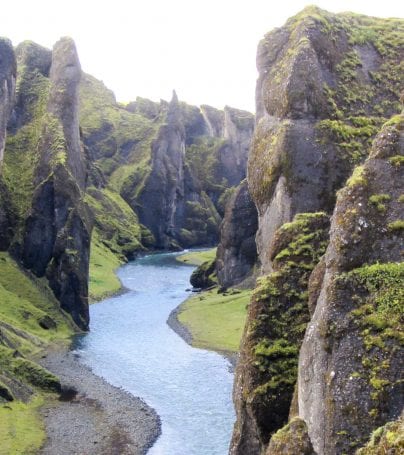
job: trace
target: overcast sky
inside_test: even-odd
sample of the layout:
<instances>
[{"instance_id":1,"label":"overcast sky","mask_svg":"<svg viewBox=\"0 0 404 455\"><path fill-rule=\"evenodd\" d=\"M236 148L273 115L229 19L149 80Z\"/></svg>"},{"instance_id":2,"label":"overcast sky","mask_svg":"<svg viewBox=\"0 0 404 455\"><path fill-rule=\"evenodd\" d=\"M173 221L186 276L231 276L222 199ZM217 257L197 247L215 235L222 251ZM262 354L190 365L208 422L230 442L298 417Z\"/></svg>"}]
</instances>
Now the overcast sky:
<instances>
[{"instance_id":1,"label":"overcast sky","mask_svg":"<svg viewBox=\"0 0 404 455\"><path fill-rule=\"evenodd\" d=\"M101 80L115 92L118 100L125 102L140 96L156 99L170 99L172 89L176 89L180 99L193 104L209 104L222 109L225 104L254 111L254 90L256 77L255 58L257 44L263 35L273 28L283 25L287 18L297 13L306 5L311 3L334 12L348 10L369 15L385 17L404 17L404 3L397 0L308 0L144 0L10 0L1 4L0 35L10 38L15 45L24 40L29 39L50 48L59 37L69 35L75 40L83 69Z\"/></svg>"}]
</instances>

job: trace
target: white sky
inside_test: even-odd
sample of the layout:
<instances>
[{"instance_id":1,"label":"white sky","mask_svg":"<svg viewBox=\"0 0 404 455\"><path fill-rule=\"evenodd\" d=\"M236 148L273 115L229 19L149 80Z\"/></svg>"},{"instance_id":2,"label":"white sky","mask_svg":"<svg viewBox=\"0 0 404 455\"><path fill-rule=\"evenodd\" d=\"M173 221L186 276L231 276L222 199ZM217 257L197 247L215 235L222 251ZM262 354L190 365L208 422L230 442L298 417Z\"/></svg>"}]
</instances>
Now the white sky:
<instances>
[{"instance_id":1,"label":"white sky","mask_svg":"<svg viewBox=\"0 0 404 455\"><path fill-rule=\"evenodd\" d=\"M226 104L236 107L253 111L256 73L255 63L256 47L262 36L273 28L283 25L287 18L297 13L306 5L311 3L333 12L348 11L383 17L404 17L404 2L397 0L289 0L270 1L266 0L27 0L9 0L1 3L0 35L10 38L15 45L24 40L29 39L50 48L61 36L69 35L75 40L83 69L101 80L114 91L119 101L133 101L138 95L156 100L171 98L172 89L176 89L179 98L192 104L208 104L221 108Z\"/></svg>"}]
</instances>

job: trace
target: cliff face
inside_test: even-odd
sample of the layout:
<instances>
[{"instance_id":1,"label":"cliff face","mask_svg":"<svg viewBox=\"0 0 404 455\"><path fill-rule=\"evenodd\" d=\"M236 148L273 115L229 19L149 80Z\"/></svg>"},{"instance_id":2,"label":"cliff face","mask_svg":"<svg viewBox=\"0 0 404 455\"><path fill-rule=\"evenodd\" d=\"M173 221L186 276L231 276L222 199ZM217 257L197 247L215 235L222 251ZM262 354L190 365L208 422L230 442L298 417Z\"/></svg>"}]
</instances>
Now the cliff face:
<instances>
[{"instance_id":1,"label":"cliff face","mask_svg":"<svg viewBox=\"0 0 404 455\"><path fill-rule=\"evenodd\" d=\"M264 273L272 269L268 254L270 243L276 229L293 218L296 213L323 210L331 214L335 201L336 190L342 186L355 164L360 162L367 155L371 140L382 123L399 109L400 79L397 69L402 62L402 48L395 32L396 26L400 31L401 23L344 15L333 15L314 8L309 8L287 22L285 26L267 34L258 46L257 63L259 74L256 96L257 122L249 164L249 185L259 212L259 226L257 244Z\"/></svg>"},{"instance_id":2,"label":"cliff face","mask_svg":"<svg viewBox=\"0 0 404 455\"><path fill-rule=\"evenodd\" d=\"M223 113L207 106L201 109L180 103L175 94L168 107L165 123L161 125L156 139L152 145L152 154L149 173L144 176L140 185L135 181L124 186L123 195L138 214L141 223L150 229L156 240L156 246L160 248L174 248L216 243L218 236L218 231L223 211L225 191L230 187L236 185L244 178L249 145L253 126L253 118L251 114L226 107Z\"/></svg>"},{"instance_id":3,"label":"cliff face","mask_svg":"<svg viewBox=\"0 0 404 455\"><path fill-rule=\"evenodd\" d=\"M284 224L275 234L270 254L274 271L259 278L248 310L247 321L241 345L240 358L237 366L234 390L237 418L232 443L231 453L243 453L259 454L270 439L270 435L287 421L290 412L297 376L298 353L310 315L307 303L307 290L310 274L326 248L329 222L327 215L321 212L315 213L298 214L292 222Z\"/></svg>"},{"instance_id":4,"label":"cliff face","mask_svg":"<svg viewBox=\"0 0 404 455\"><path fill-rule=\"evenodd\" d=\"M400 220L401 168L403 148L401 120L395 116L371 145L381 127L393 115L399 113L404 45L404 23L399 20L385 20L347 14L334 15L311 6L266 36L259 45L257 60L259 75L256 95L257 119L248 166L248 185L258 210L257 248L263 275L258 281L250 306L237 369L234 393L237 417L230 453L274 455L292 453L323 454L352 453L365 442L377 427L399 416L402 408L398 393L400 364L398 308L402 311L402 224ZM328 235L328 219L333 212L331 230Z\"/></svg>"},{"instance_id":5,"label":"cliff face","mask_svg":"<svg viewBox=\"0 0 404 455\"><path fill-rule=\"evenodd\" d=\"M81 83L81 123L84 141L91 159L94 164L90 177L91 184L98 189L107 186L114 191L123 202L127 204L138 217L137 228L131 229L142 234L133 239L133 244L137 240L137 247L176 248L215 243L218 239L219 226L224 212L224 206L232 187L237 185L245 177L248 152L253 128L253 116L246 112L227 107L222 111L209 106L198 107L179 102L176 95L170 103L163 101L157 103L141 98L125 106L116 103L113 94L98 81L85 74ZM116 242L112 241L114 249L120 249ZM93 173L95 167L102 176ZM104 240L111 243L111 239L104 236Z\"/></svg>"},{"instance_id":6,"label":"cliff face","mask_svg":"<svg viewBox=\"0 0 404 455\"><path fill-rule=\"evenodd\" d=\"M14 52L11 43L5 39L0 39L0 53L1 57L0 66L0 173L1 175L6 137L6 127L14 104L16 77L16 62ZM10 224L9 213L7 205L7 189L1 181L0 183L0 249L4 250L8 247L10 236Z\"/></svg>"},{"instance_id":7,"label":"cliff face","mask_svg":"<svg viewBox=\"0 0 404 455\"><path fill-rule=\"evenodd\" d=\"M152 145L151 171L138 198L138 210L140 221L150 229L154 236L158 247L167 248L176 246L173 239L177 227L183 225L184 198L185 178L184 174L185 154L185 128L181 121L181 114L178 99L175 93L168 108L167 123L160 127L157 138Z\"/></svg>"},{"instance_id":8,"label":"cliff face","mask_svg":"<svg viewBox=\"0 0 404 455\"><path fill-rule=\"evenodd\" d=\"M220 242L218 246L216 262L216 269L219 284L224 287L232 286L237 284L247 277L255 265L257 258L257 254L255 240L255 235L257 230L258 220L257 212L248 190L247 181L243 181L236 190L227 205L224 218L220 230Z\"/></svg>"},{"instance_id":9,"label":"cliff face","mask_svg":"<svg viewBox=\"0 0 404 455\"><path fill-rule=\"evenodd\" d=\"M1 57L0 66L0 167L2 165L5 146L6 136L6 128L14 103L16 79L16 60L11 42L2 38L0 41L0 53Z\"/></svg>"},{"instance_id":10,"label":"cliff face","mask_svg":"<svg viewBox=\"0 0 404 455\"><path fill-rule=\"evenodd\" d=\"M402 195L404 190L404 175L402 163L404 159L404 116L385 126L375 140L371 153L364 165L356 169L347 186L339 193L331 224L330 243L325 256L325 267L322 280L315 285L319 293L315 311L306 333L299 358L299 415L305 420L314 449L319 455L349 452L365 443L373 430L386 422L399 417L404 405L401 380L403 368L403 351L399 341L402 336L402 317L404 270L402 255L404 244Z\"/></svg>"},{"instance_id":11,"label":"cliff face","mask_svg":"<svg viewBox=\"0 0 404 455\"><path fill-rule=\"evenodd\" d=\"M86 182L86 167L83 147L80 140L78 116L78 85L82 74L74 43L68 37L57 42L52 52L30 42L23 43L16 50L19 72L16 101L9 125L9 137L6 148L4 178L9 194L10 215L13 229L12 250L14 255L21 260L25 268L32 271L37 277L46 276L50 286L63 309L70 313L78 326L84 329L88 327L88 274L90 237L92 224L86 207L83 202L83 193Z\"/></svg>"}]
</instances>

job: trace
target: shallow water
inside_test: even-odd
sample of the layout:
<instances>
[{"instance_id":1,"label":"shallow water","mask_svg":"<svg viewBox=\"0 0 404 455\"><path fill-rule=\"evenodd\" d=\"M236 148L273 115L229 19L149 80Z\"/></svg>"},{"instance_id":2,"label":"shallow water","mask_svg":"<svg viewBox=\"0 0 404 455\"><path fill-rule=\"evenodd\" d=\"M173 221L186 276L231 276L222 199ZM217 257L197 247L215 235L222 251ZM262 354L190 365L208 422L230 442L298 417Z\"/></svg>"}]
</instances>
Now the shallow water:
<instances>
[{"instance_id":1,"label":"shallow water","mask_svg":"<svg viewBox=\"0 0 404 455\"><path fill-rule=\"evenodd\" d=\"M91 331L79 339L77 349L83 362L92 368L94 372L112 384L123 388L131 393L144 399L160 416L162 423L162 434L147 454L152 455L223 455L227 453L235 417L231 397L233 376L229 370L229 361L215 353L190 347L166 324L169 313L190 295L184 290L189 287L189 278L194 268L175 262L175 254L158 254L139 259L122 267L117 274L129 292L91 306Z\"/></svg>"}]
</instances>

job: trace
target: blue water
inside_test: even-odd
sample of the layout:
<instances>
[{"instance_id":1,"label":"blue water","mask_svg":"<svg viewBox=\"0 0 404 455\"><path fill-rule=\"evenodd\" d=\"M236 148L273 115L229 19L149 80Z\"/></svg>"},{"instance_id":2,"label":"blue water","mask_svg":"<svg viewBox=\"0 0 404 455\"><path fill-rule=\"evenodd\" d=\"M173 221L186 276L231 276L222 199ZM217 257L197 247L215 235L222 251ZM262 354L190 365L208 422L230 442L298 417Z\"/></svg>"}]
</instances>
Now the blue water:
<instances>
[{"instance_id":1,"label":"blue water","mask_svg":"<svg viewBox=\"0 0 404 455\"><path fill-rule=\"evenodd\" d=\"M166 324L169 313L190 295L184 290L189 287L189 278L193 268L176 262L174 254L159 254L141 258L120 268L118 275L129 292L91 306L91 331L81 339L77 348L84 363L91 367L94 372L116 386L121 387L136 396L143 398L160 416L162 423L162 434L147 454L152 455L227 455L235 415L231 399L233 376L230 372L228 361L218 354L190 347Z\"/></svg>"}]
</instances>

